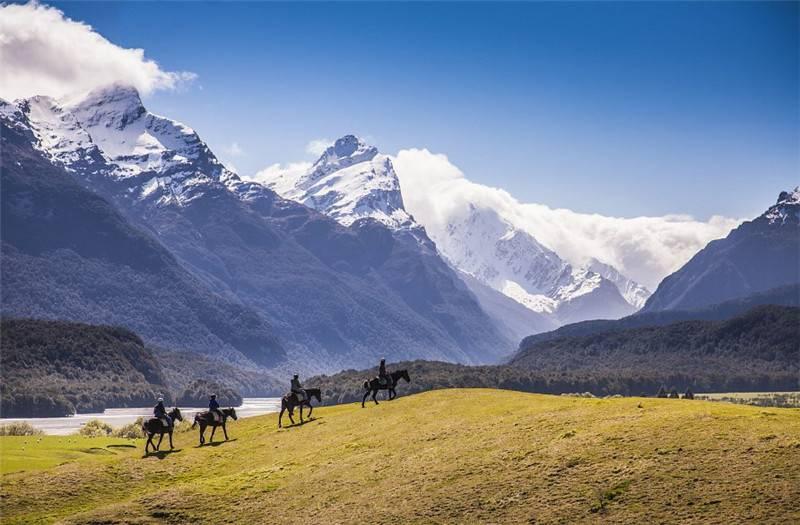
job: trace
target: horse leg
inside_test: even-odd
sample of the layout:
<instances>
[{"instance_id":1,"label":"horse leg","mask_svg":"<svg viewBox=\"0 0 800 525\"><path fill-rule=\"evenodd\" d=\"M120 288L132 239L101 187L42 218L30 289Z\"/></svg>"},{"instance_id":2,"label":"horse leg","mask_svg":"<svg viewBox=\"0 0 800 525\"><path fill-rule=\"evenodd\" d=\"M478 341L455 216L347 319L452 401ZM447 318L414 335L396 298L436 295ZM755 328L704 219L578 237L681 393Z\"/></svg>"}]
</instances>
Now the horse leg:
<instances>
[{"instance_id":1,"label":"horse leg","mask_svg":"<svg viewBox=\"0 0 800 525\"><path fill-rule=\"evenodd\" d=\"M282 417L285 410L285 406L282 406L281 409L279 416L279 428L282 428Z\"/></svg>"},{"instance_id":2,"label":"horse leg","mask_svg":"<svg viewBox=\"0 0 800 525\"><path fill-rule=\"evenodd\" d=\"M376 398L376 396L379 390L378 389L374 389L373 391L372 389L372 399L375 403L376 405L379 404Z\"/></svg>"},{"instance_id":3,"label":"horse leg","mask_svg":"<svg viewBox=\"0 0 800 525\"><path fill-rule=\"evenodd\" d=\"M202 446L205 442L204 434L206 426L204 423L201 423L199 428L200 430L200 446Z\"/></svg>"},{"instance_id":4,"label":"horse leg","mask_svg":"<svg viewBox=\"0 0 800 525\"><path fill-rule=\"evenodd\" d=\"M309 421L312 417L313 407L309 402L308 408L309 407L308 417Z\"/></svg>"},{"instance_id":5,"label":"horse leg","mask_svg":"<svg viewBox=\"0 0 800 525\"><path fill-rule=\"evenodd\" d=\"M300 423L303 424L303 404L301 404L300 407Z\"/></svg>"},{"instance_id":6,"label":"horse leg","mask_svg":"<svg viewBox=\"0 0 800 525\"><path fill-rule=\"evenodd\" d=\"M292 425L296 424L293 418L293 411L294 407L292 406L290 406L288 412L288 416Z\"/></svg>"},{"instance_id":7,"label":"horse leg","mask_svg":"<svg viewBox=\"0 0 800 525\"><path fill-rule=\"evenodd\" d=\"M171 431L170 430L169 434L170 450L174 449L173 441L172 436L173 438L173 432Z\"/></svg>"},{"instance_id":8,"label":"horse leg","mask_svg":"<svg viewBox=\"0 0 800 525\"><path fill-rule=\"evenodd\" d=\"M163 439L163 431L160 435L158 443L156 446L156 447L157 452L160 448L161 443Z\"/></svg>"},{"instance_id":9,"label":"horse leg","mask_svg":"<svg viewBox=\"0 0 800 525\"><path fill-rule=\"evenodd\" d=\"M148 432L148 438L146 444L145 449L146 455L149 451L149 447L151 443L153 436L153 434L149 434Z\"/></svg>"},{"instance_id":10,"label":"horse leg","mask_svg":"<svg viewBox=\"0 0 800 525\"><path fill-rule=\"evenodd\" d=\"M226 442L229 439L227 434L226 427L226 423L223 422L222 427L224 434Z\"/></svg>"},{"instance_id":11,"label":"horse leg","mask_svg":"<svg viewBox=\"0 0 800 525\"><path fill-rule=\"evenodd\" d=\"M210 436L209 441L211 443L213 442L213 438L217 427L217 425L212 425L212 432Z\"/></svg>"},{"instance_id":12,"label":"horse leg","mask_svg":"<svg viewBox=\"0 0 800 525\"><path fill-rule=\"evenodd\" d=\"M364 404L366 400L370 394L370 390L367 390L363 397L362 402L362 408L364 408Z\"/></svg>"},{"instance_id":13,"label":"horse leg","mask_svg":"<svg viewBox=\"0 0 800 525\"><path fill-rule=\"evenodd\" d=\"M393 400L396 394L394 388L390 388L389 390L388 388L388 399L389 401Z\"/></svg>"}]
</instances>

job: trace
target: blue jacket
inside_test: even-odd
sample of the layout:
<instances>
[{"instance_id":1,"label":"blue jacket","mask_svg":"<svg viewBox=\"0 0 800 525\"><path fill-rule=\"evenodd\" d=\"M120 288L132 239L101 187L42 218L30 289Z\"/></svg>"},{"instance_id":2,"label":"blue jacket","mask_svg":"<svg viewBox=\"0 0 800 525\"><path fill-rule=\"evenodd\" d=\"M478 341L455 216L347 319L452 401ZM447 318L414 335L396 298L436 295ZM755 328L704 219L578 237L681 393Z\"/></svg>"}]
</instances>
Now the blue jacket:
<instances>
[{"instance_id":1,"label":"blue jacket","mask_svg":"<svg viewBox=\"0 0 800 525\"><path fill-rule=\"evenodd\" d=\"M217 399L213 399L209 401L209 409L212 410L218 410L220 405L219 404L216 400Z\"/></svg>"},{"instance_id":2,"label":"blue jacket","mask_svg":"<svg viewBox=\"0 0 800 525\"><path fill-rule=\"evenodd\" d=\"M154 408L154 415L157 417L167 415L167 412L163 403L158 403Z\"/></svg>"}]
</instances>

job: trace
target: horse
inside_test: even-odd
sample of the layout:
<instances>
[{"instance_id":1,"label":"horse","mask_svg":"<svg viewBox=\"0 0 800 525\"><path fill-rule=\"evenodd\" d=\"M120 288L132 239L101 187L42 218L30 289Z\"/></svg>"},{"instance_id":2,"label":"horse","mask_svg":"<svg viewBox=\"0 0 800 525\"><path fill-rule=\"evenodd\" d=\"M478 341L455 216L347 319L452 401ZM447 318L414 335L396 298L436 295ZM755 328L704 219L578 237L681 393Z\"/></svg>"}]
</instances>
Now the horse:
<instances>
[{"instance_id":1,"label":"horse","mask_svg":"<svg viewBox=\"0 0 800 525\"><path fill-rule=\"evenodd\" d=\"M173 422L168 428L164 426L160 418L154 417L148 419L142 422L142 429L144 434L148 437L145 448L146 455L149 450L149 446L153 445L154 451L158 451L164 435L166 432L169 435L170 449L174 449L172 440L175 420L184 421L180 409L176 407L167 414ZM152 441L156 433L160 435L158 443L154 444Z\"/></svg>"},{"instance_id":2,"label":"horse","mask_svg":"<svg viewBox=\"0 0 800 525\"><path fill-rule=\"evenodd\" d=\"M368 380L364 380L364 388L367 390L362 400L362 408L364 407L364 403L371 393L373 401L378 404L376 396L379 390L389 390L389 400L393 400L396 396L395 388L400 378L404 378L407 383L411 381L407 370L403 369L389 373L390 382L385 384L381 383L378 377Z\"/></svg>"},{"instance_id":3,"label":"horse","mask_svg":"<svg viewBox=\"0 0 800 525\"><path fill-rule=\"evenodd\" d=\"M295 393L291 392L284 395L281 400L281 410L279 416L279 428L282 428L282 416L284 412L288 410L288 416L292 425L296 424L293 418L293 411L296 407L300 406L300 422L303 423L303 407L308 405L309 409L308 417L311 418L313 407L310 402L312 398L316 398L318 402L321 402L321 391L317 388L312 388L308 389L304 389L308 397L301 402L298 401Z\"/></svg>"},{"instance_id":4,"label":"horse","mask_svg":"<svg viewBox=\"0 0 800 525\"><path fill-rule=\"evenodd\" d=\"M205 442L204 432L208 426L212 427L212 432L209 441L213 443L213 437L217 427L222 427L225 437L226 442L228 438L226 427L227 418L230 417L237 421L238 417L234 408L221 409L223 416L221 421L217 421L209 410L195 414L193 423L191 428L194 428L198 423L200 426L200 446L202 446Z\"/></svg>"}]
</instances>

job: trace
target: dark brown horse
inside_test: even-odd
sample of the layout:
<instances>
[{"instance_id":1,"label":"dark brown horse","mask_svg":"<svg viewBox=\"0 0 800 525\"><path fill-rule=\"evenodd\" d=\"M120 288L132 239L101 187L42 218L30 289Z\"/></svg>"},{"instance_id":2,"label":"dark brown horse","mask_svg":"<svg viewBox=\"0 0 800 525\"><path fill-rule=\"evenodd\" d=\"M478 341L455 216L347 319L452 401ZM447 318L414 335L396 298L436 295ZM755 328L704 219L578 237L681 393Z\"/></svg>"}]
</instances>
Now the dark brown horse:
<instances>
[{"instance_id":1,"label":"dark brown horse","mask_svg":"<svg viewBox=\"0 0 800 525\"><path fill-rule=\"evenodd\" d=\"M279 428L282 428L282 418L284 411L288 411L288 416L292 424L294 425L293 412L296 407L300 406L300 422L303 423L303 407L308 405L309 409L308 416L310 419L313 409L313 407L310 402L312 398L316 398L318 402L321 402L321 393L320 389L314 388L309 389L304 389L308 397L302 401L298 401L297 396L294 392L288 393L281 398L281 410L279 416Z\"/></svg>"},{"instance_id":2,"label":"dark brown horse","mask_svg":"<svg viewBox=\"0 0 800 525\"><path fill-rule=\"evenodd\" d=\"M223 416L221 421L216 420L210 411L206 411L195 414L192 429L198 424L200 425L200 445L202 446L205 442L204 433L207 427L211 426L212 432L208 442L213 442L213 438L217 427L222 427L226 442L228 438L226 426L227 419L231 418L237 421L238 417L234 408L220 409Z\"/></svg>"},{"instance_id":3,"label":"dark brown horse","mask_svg":"<svg viewBox=\"0 0 800 525\"><path fill-rule=\"evenodd\" d=\"M364 380L364 388L367 390L362 400L362 409L366 400L369 396L371 394L373 400L377 405L378 403L376 396L379 390L388 390L389 395L388 399L393 400L396 396L395 388L400 378L404 378L407 383L411 381L407 370L403 369L389 373L389 382L385 383L381 383L378 377L368 380Z\"/></svg>"},{"instance_id":4,"label":"dark brown horse","mask_svg":"<svg viewBox=\"0 0 800 525\"><path fill-rule=\"evenodd\" d=\"M153 445L153 450L158 451L164 435L166 432L169 436L170 449L174 449L172 439L175 420L183 421L180 409L176 407L167 414L173 423L168 427L164 426L160 418L152 417L142 422L142 429L147 438L145 449L147 455L150 445ZM160 435L158 443L154 444L152 441L156 434Z\"/></svg>"}]
</instances>

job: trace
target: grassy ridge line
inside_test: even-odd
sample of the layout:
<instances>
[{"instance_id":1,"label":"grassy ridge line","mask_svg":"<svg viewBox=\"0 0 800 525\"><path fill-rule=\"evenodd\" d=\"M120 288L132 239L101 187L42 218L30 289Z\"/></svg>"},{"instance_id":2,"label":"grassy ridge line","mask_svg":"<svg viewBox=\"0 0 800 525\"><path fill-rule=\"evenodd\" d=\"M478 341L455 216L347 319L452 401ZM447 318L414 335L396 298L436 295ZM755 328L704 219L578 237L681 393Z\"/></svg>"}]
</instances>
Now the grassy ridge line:
<instances>
[{"instance_id":1,"label":"grassy ridge line","mask_svg":"<svg viewBox=\"0 0 800 525\"><path fill-rule=\"evenodd\" d=\"M647 399L581 399L503 391L474 389L429 392L366 408L348 405L318 409L318 419L299 427L277 430L275 414L235 422L230 429L234 441L197 450L195 433L179 433L176 444L183 450L163 457L141 458L141 448L101 462L75 462L45 471L4 475L0 504L4 523L52 522L177 523L196 521L224 522L333 523L433 523L596 522L601 514L607 522L718 523L753 521L764 523L798 522L800 513L800 410L759 408L716 403Z\"/></svg>"}]
</instances>

